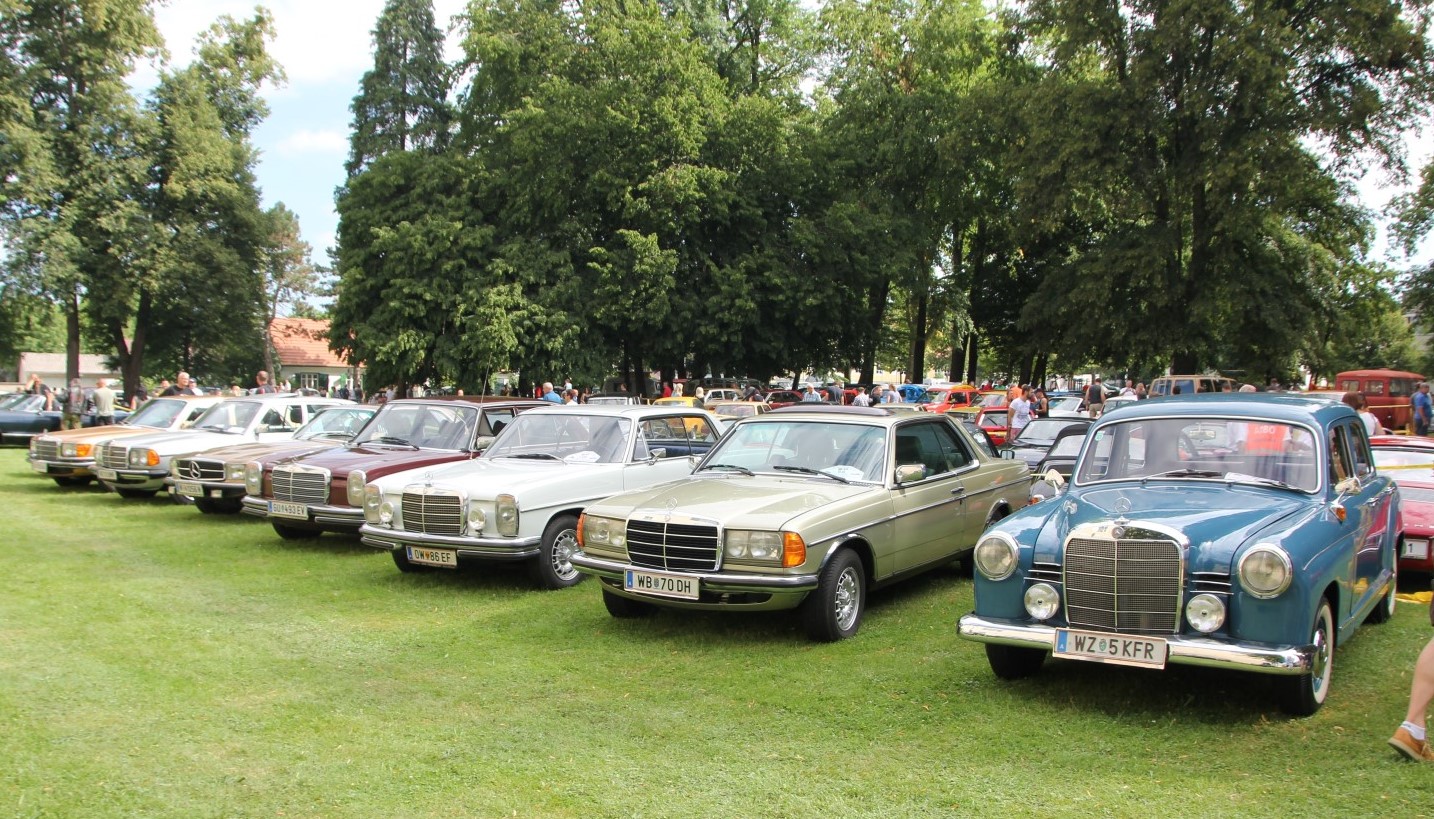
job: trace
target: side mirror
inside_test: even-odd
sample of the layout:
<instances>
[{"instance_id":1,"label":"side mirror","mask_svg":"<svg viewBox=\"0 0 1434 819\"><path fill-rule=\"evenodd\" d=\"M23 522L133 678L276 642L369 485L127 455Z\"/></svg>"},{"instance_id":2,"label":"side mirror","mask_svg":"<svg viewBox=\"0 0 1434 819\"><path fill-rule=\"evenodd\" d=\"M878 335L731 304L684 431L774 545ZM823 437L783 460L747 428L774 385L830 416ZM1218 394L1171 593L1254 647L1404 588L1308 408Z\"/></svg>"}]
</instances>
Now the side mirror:
<instances>
[{"instance_id":1,"label":"side mirror","mask_svg":"<svg viewBox=\"0 0 1434 819\"><path fill-rule=\"evenodd\" d=\"M1343 480L1336 484L1335 488L1338 495L1342 497L1354 494L1360 489L1360 482L1358 478L1352 477Z\"/></svg>"},{"instance_id":2,"label":"side mirror","mask_svg":"<svg viewBox=\"0 0 1434 819\"><path fill-rule=\"evenodd\" d=\"M923 465L919 464L909 464L905 465L898 465L895 472L895 484L902 485L923 480L925 476L925 469Z\"/></svg>"},{"instance_id":3,"label":"side mirror","mask_svg":"<svg viewBox=\"0 0 1434 819\"><path fill-rule=\"evenodd\" d=\"M659 460L667 457L667 450L663 447L650 448L647 463L655 463Z\"/></svg>"},{"instance_id":4,"label":"side mirror","mask_svg":"<svg viewBox=\"0 0 1434 819\"><path fill-rule=\"evenodd\" d=\"M1002 460L1015 460L1015 454L1013 450L1004 448L997 451Z\"/></svg>"},{"instance_id":5,"label":"side mirror","mask_svg":"<svg viewBox=\"0 0 1434 819\"><path fill-rule=\"evenodd\" d=\"M496 436L486 435L477 438L474 445L474 450L480 453L484 452L493 444L496 439Z\"/></svg>"}]
</instances>

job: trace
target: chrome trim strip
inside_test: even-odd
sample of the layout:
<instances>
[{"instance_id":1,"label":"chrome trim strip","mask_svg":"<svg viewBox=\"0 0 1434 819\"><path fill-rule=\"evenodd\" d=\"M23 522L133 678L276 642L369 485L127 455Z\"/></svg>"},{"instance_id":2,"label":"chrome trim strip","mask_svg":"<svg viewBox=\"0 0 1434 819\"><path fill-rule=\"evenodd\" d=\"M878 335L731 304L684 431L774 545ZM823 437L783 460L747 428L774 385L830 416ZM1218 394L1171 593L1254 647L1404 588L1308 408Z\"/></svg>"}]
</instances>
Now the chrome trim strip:
<instances>
[{"instance_id":1,"label":"chrome trim strip","mask_svg":"<svg viewBox=\"0 0 1434 819\"><path fill-rule=\"evenodd\" d=\"M1307 673L1312 667L1314 647L1309 645L1289 646L1272 646L1234 641L1226 642L1208 638L1192 638L1173 635L1162 637L1168 645L1167 663L1231 669L1281 675L1295 675ZM1050 651L1054 647L1056 627L1030 624L981 617L971 613L961 617L958 623L958 635L974 641L1040 649Z\"/></svg>"},{"instance_id":2,"label":"chrome trim strip","mask_svg":"<svg viewBox=\"0 0 1434 819\"><path fill-rule=\"evenodd\" d=\"M753 575L728 572L677 572L683 575L698 578L702 587L717 591L741 591L753 589L776 589L790 591L810 590L816 588L818 575ZM643 571L663 571L617 561L594 557L578 551L571 558L572 565L589 573L620 580L626 570Z\"/></svg>"},{"instance_id":3,"label":"chrome trim strip","mask_svg":"<svg viewBox=\"0 0 1434 819\"><path fill-rule=\"evenodd\" d=\"M460 554L478 557L521 559L537 555L541 537L511 538L478 538L424 534L391 529L366 523L359 530L362 542L370 546L390 551L404 545L413 545L456 549Z\"/></svg>"}]
</instances>

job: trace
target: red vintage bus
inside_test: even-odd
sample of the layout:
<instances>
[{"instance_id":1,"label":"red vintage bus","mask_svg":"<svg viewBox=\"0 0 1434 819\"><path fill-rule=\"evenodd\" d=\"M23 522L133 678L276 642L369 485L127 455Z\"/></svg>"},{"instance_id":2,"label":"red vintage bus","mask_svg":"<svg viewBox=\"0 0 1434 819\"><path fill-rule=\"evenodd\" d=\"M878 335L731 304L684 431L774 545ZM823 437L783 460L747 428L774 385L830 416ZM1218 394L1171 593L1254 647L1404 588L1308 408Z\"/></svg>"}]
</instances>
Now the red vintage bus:
<instances>
[{"instance_id":1,"label":"red vintage bus","mask_svg":"<svg viewBox=\"0 0 1434 819\"><path fill-rule=\"evenodd\" d=\"M1339 391L1346 392L1356 391L1364 394L1370 412L1376 416L1384 427L1394 431L1412 431L1412 416L1411 397L1424 377L1419 373L1381 369L1369 369L1341 372L1335 377L1334 384Z\"/></svg>"}]
</instances>

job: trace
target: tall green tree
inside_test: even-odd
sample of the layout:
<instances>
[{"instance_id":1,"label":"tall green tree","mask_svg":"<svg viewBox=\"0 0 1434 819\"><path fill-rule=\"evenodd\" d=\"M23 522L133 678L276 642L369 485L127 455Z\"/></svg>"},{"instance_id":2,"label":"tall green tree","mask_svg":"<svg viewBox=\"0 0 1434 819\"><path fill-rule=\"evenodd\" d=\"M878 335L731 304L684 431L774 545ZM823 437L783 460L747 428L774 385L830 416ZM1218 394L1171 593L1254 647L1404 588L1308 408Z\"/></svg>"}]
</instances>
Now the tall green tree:
<instances>
[{"instance_id":1,"label":"tall green tree","mask_svg":"<svg viewBox=\"0 0 1434 819\"><path fill-rule=\"evenodd\" d=\"M443 34L435 25L432 0L387 0L373 30L374 65L360 80L360 92L352 101L351 149L346 169L350 178L387 153L414 150L437 152L446 148L453 116L449 102L450 69L443 59Z\"/></svg>"},{"instance_id":2,"label":"tall green tree","mask_svg":"<svg viewBox=\"0 0 1434 819\"><path fill-rule=\"evenodd\" d=\"M1082 349L1098 360L1112 360L1131 351L1160 351L1179 372L1208 366L1222 348L1259 345L1261 361L1272 362L1294 353L1314 327L1319 284L1309 273L1311 259L1330 253L1347 262L1366 239L1367 225L1349 204L1350 191L1337 172L1365 151L1397 162L1399 138L1431 102L1431 64L1427 41L1428 4L1361 0L1343 4L1229 3L1219 0L1114 5L1093 0L1038 0L1025 6L1026 49L1050 70L1025 98L1027 137L1014 146L1024 218L1032 230L1059 230L1069 222L1093 227L1080 251L1039 283L1041 309L1026 320L1064 329L1066 349ZM1333 160L1316 155L1314 145L1324 146Z\"/></svg>"},{"instance_id":3,"label":"tall green tree","mask_svg":"<svg viewBox=\"0 0 1434 819\"><path fill-rule=\"evenodd\" d=\"M311 246L301 238L298 217L280 202L264 213L263 242L260 248L260 268L264 307L262 315L263 357L264 369L272 374L276 372L273 341L269 330L282 309L301 307L305 299L318 293L319 287L319 274L311 259Z\"/></svg>"}]
</instances>

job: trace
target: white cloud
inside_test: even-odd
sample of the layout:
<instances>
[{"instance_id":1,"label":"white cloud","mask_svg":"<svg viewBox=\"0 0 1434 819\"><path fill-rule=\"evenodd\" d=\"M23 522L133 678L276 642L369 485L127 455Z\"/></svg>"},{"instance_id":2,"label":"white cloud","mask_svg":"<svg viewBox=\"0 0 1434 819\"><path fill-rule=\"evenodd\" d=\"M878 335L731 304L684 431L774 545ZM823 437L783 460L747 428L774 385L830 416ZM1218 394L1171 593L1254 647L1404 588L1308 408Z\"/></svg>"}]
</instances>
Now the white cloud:
<instances>
[{"instance_id":1,"label":"white cloud","mask_svg":"<svg viewBox=\"0 0 1434 819\"><path fill-rule=\"evenodd\" d=\"M313 153L346 155L349 148L348 132L334 129L313 130L309 129L301 129L282 138L276 146L277 154L288 157Z\"/></svg>"}]
</instances>

